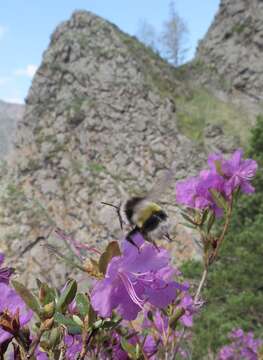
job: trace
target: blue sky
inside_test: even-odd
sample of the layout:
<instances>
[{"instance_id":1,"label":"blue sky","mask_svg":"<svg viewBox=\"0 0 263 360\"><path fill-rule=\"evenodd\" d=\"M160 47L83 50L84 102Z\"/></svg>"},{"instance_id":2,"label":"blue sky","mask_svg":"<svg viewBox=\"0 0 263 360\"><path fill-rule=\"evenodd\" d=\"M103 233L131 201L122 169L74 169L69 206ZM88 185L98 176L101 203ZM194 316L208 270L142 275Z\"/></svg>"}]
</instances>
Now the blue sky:
<instances>
[{"instance_id":1,"label":"blue sky","mask_svg":"<svg viewBox=\"0 0 263 360\"><path fill-rule=\"evenodd\" d=\"M23 102L31 83L34 72L41 61L43 51L47 48L51 34L60 21L67 20L75 9L83 9L91 11L109 20L117 25L123 30L132 35L136 34L141 20L145 20L160 31L163 23L168 17L170 0L0 0L0 99L13 102ZM189 51L187 56L189 60L193 56L197 43L205 34L219 6L219 0L208 0L204 1L192 0L176 0L175 3L177 12L185 21L189 29L188 44Z\"/></svg>"}]
</instances>

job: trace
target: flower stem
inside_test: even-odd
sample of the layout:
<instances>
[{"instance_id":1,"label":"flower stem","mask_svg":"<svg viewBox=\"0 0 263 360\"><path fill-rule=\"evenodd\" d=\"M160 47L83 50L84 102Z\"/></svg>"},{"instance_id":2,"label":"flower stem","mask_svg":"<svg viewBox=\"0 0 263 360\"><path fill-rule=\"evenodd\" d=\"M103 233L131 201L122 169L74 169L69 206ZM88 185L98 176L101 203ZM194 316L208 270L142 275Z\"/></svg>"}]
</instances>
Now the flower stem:
<instances>
[{"instance_id":1,"label":"flower stem","mask_svg":"<svg viewBox=\"0 0 263 360\"><path fill-rule=\"evenodd\" d=\"M149 360L149 359L143 348L143 345L140 340L137 334L137 332L131 320L130 322L129 322L131 326L135 333L136 340L138 344L144 359L145 360Z\"/></svg>"},{"instance_id":2,"label":"flower stem","mask_svg":"<svg viewBox=\"0 0 263 360\"><path fill-rule=\"evenodd\" d=\"M233 196L232 198L227 212L226 219L222 232L220 235L219 239L218 239L216 247L209 260L209 265L210 265L214 262L218 255L219 248L220 248L223 241L228 230L230 223L232 214L233 206Z\"/></svg>"},{"instance_id":3,"label":"flower stem","mask_svg":"<svg viewBox=\"0 0 263 360\"><path fill-rule=\"evenodd\" d=\"M200 281L199 285L194 298L194 303L197 304L199 300L200 294L204 285L208 272L208 268L205 268L203 272L202 277Z\"/></svg>"},{"instance_id":4,"label":"flower stem","mask_svg":"<svg viewBox=\"0 0 263 360\"><path fill-rule=\"evenodd\" d=\"M38 333L36 338L33 342L29 351L28 350L27 359L31 359L32 355L33 356L36 349L40 342L42 336L45 330L43 329L38 332L40 333Z\"/></svg>"}]
</instances>

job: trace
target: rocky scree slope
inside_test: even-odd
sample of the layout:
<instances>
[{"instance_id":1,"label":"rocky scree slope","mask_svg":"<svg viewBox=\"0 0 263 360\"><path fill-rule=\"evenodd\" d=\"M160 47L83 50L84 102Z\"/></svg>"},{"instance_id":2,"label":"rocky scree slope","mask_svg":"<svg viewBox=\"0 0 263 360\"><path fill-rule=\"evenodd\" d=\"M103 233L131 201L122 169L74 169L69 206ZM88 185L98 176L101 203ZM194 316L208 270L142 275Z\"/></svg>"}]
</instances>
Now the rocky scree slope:
<instances>
[{"instance_id":1,"label":"rocky scree slope","mask_svg":"<svg viewBox=\"0 0 263 360\"><path fill-rule=\"evenodd\" d=\"M101 205L101 200L117 204L124 196L141 194L150 189L163 175L166 169L174 169L177 178L194 174L204 161L206 155L204 150L178 131L178 121L175 98L187 96L189 90L174 77L174 69L135 39L123 33L115 26L88 12L78 11L67 21L58 26L51 38L50 45L44 54L42 63L35 76L26 101L25 115L18 125L15 157L9 161L13 171L4 180L1 202L1 230L4 235L4 247L17 261L18 273L25 270L24 279L32 287L34 278L38 276L56 284L61 284L69 269L64 267L42 246L38 244L21 256L17 256L40 235L46 236L57 226L74 235L77 240L102 246L112 239L122 237L117 217L112 208ZM197 251L187 232L173 223L172 234L176 240L170 247L177 261L193 256ZM171 187L161 199L172 219L176 217L174 182ZM222 133L212 126L208 138L222 137ZM60 249L64 244L59 240L52 239Z\"/></svg>"},{"instance_id":2,"label":"rocky scree slope","mask_svg":"<svg viewBox=\"0 0 263 360\"><path fill-rule=\"evenodd\" d=\"M213 88L226 91L233 101L240 102L249 107L253 113L262 111L263 91L263 64L262 60L263 52L263 0L221 0L220 6L217 14L205 37L200 43L197 52L195 61L193 65L196 69L197 78L204 84L210 85L210 89Z\"/></svg>"},{"instance_id":3,"label":"rocky scree slope","mask_svg":"<svg viewBox=\"0 0 263 360\"><path fill-rule=\"evenodd\" d=\"M17 122L22 118L24 111L24 106L18 104L8 103L0 100L0 159L2 159L11 151L15 135L15 131Z\"/></svg>"}]
</instances>

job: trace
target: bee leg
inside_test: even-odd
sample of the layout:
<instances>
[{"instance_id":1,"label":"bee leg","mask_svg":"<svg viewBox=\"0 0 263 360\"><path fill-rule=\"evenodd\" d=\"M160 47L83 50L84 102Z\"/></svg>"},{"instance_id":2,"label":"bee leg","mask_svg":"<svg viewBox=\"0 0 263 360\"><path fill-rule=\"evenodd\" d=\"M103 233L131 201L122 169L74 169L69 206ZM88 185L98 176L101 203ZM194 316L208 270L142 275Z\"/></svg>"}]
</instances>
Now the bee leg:
<instances>
[{"instance_id":1,"label":"bee leg","mask_svg":"<svg viewBox=\"0 0 263 360\"><path fill-rule=\"evenodd\" d=\"M150 243L156 248L159 253L160 249L155 241L145 233L142 233L145 240Z\"/></svg>"},{"instance_id":2,"label":"bee leg","mask_svg":"<svg viewBox=\"0 0 263 360\"><path fill-rule=\"evenodd\" d=\"M160 251L160 249L157 244L153 239L151 242L157 250L159 253Z\"/></svg>"},{"instance_id":3,"label":"bee leg","mask_svg":"<svg viewBox=\"0 0 263 360\"><path fill-rule=\"evenodd\" d=\"M140 248L135 242L132 237L135 234L139 232L137 227L136 227L130 231L126 237L126 240L129 242L138 249L139 254L140 252Z\"/></svg>"},{"instance_id":4,"label":"bee leg","mask_svg":"<svg viewBox=\"0 0 263 360\"><path fill-rule=\"evenodd\" d=\"M170 236L168 232L166 233L164 233L163 236L170 242L172 242L173 241Z\"/></svg>"}]
</instances>

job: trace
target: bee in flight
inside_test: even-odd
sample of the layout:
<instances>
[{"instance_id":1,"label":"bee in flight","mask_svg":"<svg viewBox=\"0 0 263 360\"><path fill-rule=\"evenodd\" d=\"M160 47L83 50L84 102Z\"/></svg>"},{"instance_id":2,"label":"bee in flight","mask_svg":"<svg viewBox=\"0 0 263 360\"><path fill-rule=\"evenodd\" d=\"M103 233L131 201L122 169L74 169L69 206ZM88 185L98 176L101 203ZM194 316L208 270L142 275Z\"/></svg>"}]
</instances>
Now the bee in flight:
<instances>
[{"instance_id":1,"label":"bee in flight","mask_svg":"<svg viewBox=\"0 0 263 360\"><path fill-rule=\"evenodd\" d=\"M134 196L123 202L119 207L108 203L102 202L102 204L111 206L116 209L119 219L121 228L123 229L123 224L128 224L132 228L125 239L137 247L136 243L134 242L133 237L136 233L140 233L146 241L153 243L157 247L155 240L165 238L171 241L169 234L169 221L167 213L162 208L159 204L156 203L154 199L163 192L169 181L171 176L170 171L167 176L152 189L148 195L144 196Z\"/></svg>"}]
</instances>

